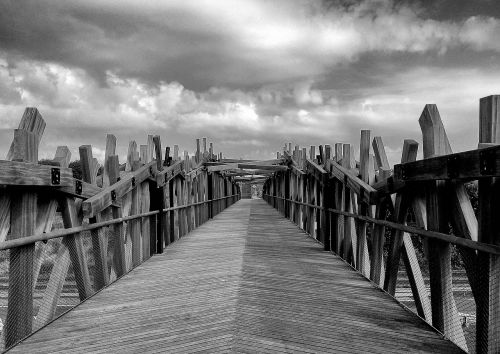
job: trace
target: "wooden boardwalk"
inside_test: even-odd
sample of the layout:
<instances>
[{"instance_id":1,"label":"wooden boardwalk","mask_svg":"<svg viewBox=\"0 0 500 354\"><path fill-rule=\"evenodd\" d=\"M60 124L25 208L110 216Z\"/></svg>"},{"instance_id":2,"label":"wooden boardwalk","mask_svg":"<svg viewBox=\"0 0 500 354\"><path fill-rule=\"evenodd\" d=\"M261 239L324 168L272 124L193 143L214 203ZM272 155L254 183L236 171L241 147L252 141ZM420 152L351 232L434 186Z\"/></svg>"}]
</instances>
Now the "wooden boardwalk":
<instances>
[{"instance_id":1,"label":"wooden boardwalk","mask_svg":"<svg viewBox=\"0 0 500 354\"><path fill-rule=\"evenodd\" d=\"M237 203L168 248L164 254L155 256L113 284L38 332L10 351L14 353L97 352L163 353L196 352L350 352L435 352L452 353L461 351L417 317L400 306L394 299L375 287L335 256L329 253L262 200L242 200Z\"/></svg>"}]
</instances>

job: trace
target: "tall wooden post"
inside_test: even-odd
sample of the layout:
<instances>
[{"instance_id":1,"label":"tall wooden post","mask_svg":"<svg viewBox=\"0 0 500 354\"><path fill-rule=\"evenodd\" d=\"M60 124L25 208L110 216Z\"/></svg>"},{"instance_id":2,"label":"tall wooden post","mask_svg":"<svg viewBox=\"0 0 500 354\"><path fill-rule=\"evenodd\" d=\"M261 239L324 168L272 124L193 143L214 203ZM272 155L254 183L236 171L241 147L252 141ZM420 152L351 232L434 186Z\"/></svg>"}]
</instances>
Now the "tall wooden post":
<instances>
[{"instance_id":1,"label":"tall wooden post","mask_svg":"<svg viewBox=\"0 0 500 354\"><path fill-rule=\"evenodd\" d=\"M366 222L359 220L357 230L357 265L360 272L366 276L369 276L369 272L366 269L369 265L366 235ZM369 183L369 179L370 137L370 130L361 130L360 147L360 172L361 178L364 182ZM358 211L360 215L366 216L368 213L368 205L360 200L358 206L359 210Z\"/></svg>"},{"instance_id":2,"label":"tall wooden post","mask_svg":"<svg viewBox=\"0 0 500 354\"><path fill-rule=\"evenodd\" d=\"M479 291L476 300L477 307L476 348L477 353L500 353L500 256L479 252L478 256L479 276ZM479 227L478 240L482 242L496 245L500 245L500 178L481 178L479 182ZM480 101L479 130L479 143L500 143L500 95L483 97Z\"/></svg>"},{"instance_id":3,"label":"tall wooden post","mask_svg":"<svg viewBox=\"0 0 500 354\"><path fill-rule=\"evenodd\" d=\"M458 315L453 295L451 259L451 245L444 241L429 239L428 244L428 250L432 312L432 324L462 348L467 348L461 324L456 319ZM424 158L451 153L451 148L436 105L426 105L419 120L423 136L423 146ZM427 229L445 233L448 233L448 221L445 186L444 181L432 181L425 185L427 217Z\"/></svg>"},{"instance_id":4,"label":"tall wooden post","mask_svg":"<svg viewBox=\"0 0 500 354\"><path fill-rule=\"evenodd\" d=\"M95 277L94 282L96 290L100 289L109 283L109 276L107 262L107 240L103 228L97 229L91 231L91 235L94 263L95 263L94 276ZM85 182L96 185L96 173L94 163L94 159L92 153L92 149L90 145L83 145L79 147L80 160L82 169L82 178ZM101 222L101 216L100 214L90 218L89 222L91 223Z\"/></svg>"},{"instance_id":5,"label":"tall wooden post","mask_svg":"<svg viewBox=\"0 0 500 354\"><path fill-rule=\"evenodd\" d=\"M9 261L9 283L7 316L5 332L5 347L8 348L24 337L31 333L33 318L33 282L37 280L33 278L34 253L35 247L34 243L10 250ZM37 195L33 192L21 190L12 194L10 206L11 210L10 232L9 239L20 238L34 234L37 215ZM8 158L13 160L38 163L38 145L46 123L35 108L26 110L22 120L26 119L32 122L39 122L43 127L41 131L25 128L15 129L14 138Z\"/></svg>"},{"instance_id":6,"label":"tall wooden post","mask_svg":"<svg viewBox=\"0 0 500 354\"><path fill-rule=\"evenodd\" d=\"M156 226L155 224L156 231L154 236L151 236L150 243L151 250L159 254L163 253L164 245L166 246L171 242L166 234L167 230L167 216L163 210L165 209L165 199L167 196L164 189L168 190L168 186L157 187L156 183L152 183L150 187L150 198L151 200L150 209L159 211L156 221ZM159 172L163 170L161 140L160 136L157 135L153 137L154 152L156 161L156 167Z\"/></svg>"}]
</instances>

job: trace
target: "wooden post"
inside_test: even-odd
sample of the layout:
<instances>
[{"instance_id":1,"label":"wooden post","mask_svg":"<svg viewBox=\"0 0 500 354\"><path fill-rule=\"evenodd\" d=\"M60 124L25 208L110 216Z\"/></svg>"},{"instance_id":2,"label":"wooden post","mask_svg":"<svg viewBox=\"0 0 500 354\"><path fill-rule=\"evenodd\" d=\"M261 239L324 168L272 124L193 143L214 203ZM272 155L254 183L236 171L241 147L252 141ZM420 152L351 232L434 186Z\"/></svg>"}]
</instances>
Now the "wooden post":
<instances>
[{"instance_id":1,"label":"wooden post","mask_svg":"<svg viewBox=\"0 0 500 354\"><path fill-rule=\"evenodd\" d=\"M366 235L366 222L358 220L357 235L357 263L358 269L364 276L368 277L370 273L368 269L369 265L368 253ZM361 130L360 145L360 172L361 178L364 182L369 183L369 176L370 138L370 130ZM368 215L368 205L358 199L359 202L358 207L358 213L365 216Z\"/></svg>"},{"instance_id":2,"label":"wooden post","mask_svg":"<svg viewBox=\"0 0 500 354\"><path fill-rule=\"evenodd\" d=\"M352 230L352 219L349 217L344 217L344 223L343 230L344 228L343 247L343 257L349 264L353 259L352 236L351 232ZM344 181L343 186L343 190L342 195L344 196L343 201L344 201L343 210L347 212L352 212L351 194L349 189L346 184L346 181ZM343 153L342 166L345 168L350 168L351 152L351 148L349 144L343 144Z\"/></svg>"},{"instance_id":3,"label":"wooden post","mask_svg":"<svg viewBox=\"0 0 500 354\"><path fill-rule=\"evenodd\" d=\"M478 252L479 280L479 291L476 300L477 307L476 314L477 318L476 337L476 353L500 353L500 256ZM479 230L478 237L480 242L500 245L500 220L498 216L500 209L500 178L481 178L479 182ZM480 103L479 126L479 143L500 143L500 131L498 127L500 123L500 94L481 98Z\"/></svg>"},{"instance_id":4,"label":"wooden post","mask_svg":"<svg viewBox=\"0 0 500 354\"><path fill-rule=\"evenodd\" d=\"M95 266L94 273L94 283L96 290L98 290L109 284L109 277L107 261L107 239L103 228L91 230L91 236L94 262ZM83 145L79 147L80 160L82 171L82 178L85 182L96 185L96 178L93 169L93 162L92 149L90 145ZM102 221L100 214L89 219L89 223L96 223Z\"/></svg>"},{"instance_id":5,"label":"wooden post","mask_svg":"<svg viewBox=\"0 0 500 354\"><path fill-rule=\"evenodd\" d=\"M451 244L438 240L428 239L430 284L431 288L432 320L432 324L458 345L467 350L465 339L460 323L456 319L458 315L453 295L451 259ZM419 120L423 136L423 144L424 158L451 153L451 149L436 105L426 105ZM426 195L427 229L447 233L448 225L445 185L443 181L432 181L425 185Z\"/></svg>"},{"instance_id":6,"label":"wooden post","mask_svg":"<svg viewBox=\"0 0 500 354\"><path fill-rule=\"evenodd\" d=\"M178 161L179 159L179 147L178 145L174 145L174 148L173 161Z\"/></svg>"},{"instance_id":7,"label":"wooden post","mask_svg":"<svg viewBox=\"0 0 500 354\"><path fill-rule=\"evenodd\" d=\"M130 235L132 243L132 263L133 267L139 265L141 261L141 236L140 219L134 219L129 221ZM140 189L139 185L135 184L131 192L132 204L131 203L130 215L136 215L140 213L141 198ZM129 145L129 151L128 156L131 156L129 160L131 167L131 171L135 171L139 166L138 161L138 157L137 146L135 141L131 141Z\"/></svg>"},{"instance_id":8,"label":"wooden post","mask_svg":"<svg viewBox=\"0 0 500 354\"><path fill-rule=\"evenodd\" d=\"M321 198L322 196L321 204L324 208L321 212L321 232L323 236L323 243L325 251L331 251L331 233L330 235L331 227L330 228L331 213L327 209L332 207L332 198L329 179L327 174L323 174L323 179L321 183Z\"/></svg>"},{"instance_id":9,"label":"wooden post","mask_svg":"<svg viewBox=\"0 0 500 354\"><path fill-rule=\"evenodd\" d=\"M120 277L127 272L124 237L125 237L123 223L118 223L113 225L113 260L116 276ZM110 185L114 184L118 181L119 175L119 159L118 155L110 155L104 169L107 170ZM115 220L122 217L122 207L112 207L112 215Z\"/></svg>"},{"instance_id":10,"label":"wooden post","mask_svg":"<svg viewBox=\"0 0 500 354\"><path fill-rule=\"evenodd\" d=\"M213 199L213 173L208 173L207 176L207 200L209 201L208 204L208 213L207 217L208 219L213 218L213 202L210 201Z\"/></svg>"},{"instance_id":11,"label":"wooden post","mask_svg":"<svg viewBox=\"0 0 500 354\"><path fill-rule=\"evenodd\" d=\"M5 347L8 348L32 332L33 310L33 282L37 282L33 277L33 268L35 243L21 247L11 249L9 257L9 277L8 300L7 316L5 332ZM33 235L36 227L37 203L37 195L32 192L20 190L12 194L11 204L10 239L20 238ZM11 147L12 151L11 158L13 160L38 163L38 144L40 137L35 133L20 129L14 131L14 139ZM34 117L39 115L37 110ZM38 119L43 121L40 115Z\"/></svg>"},{"instance_id":12,"label":"wooden post","mask_svg":"<svg viewBox=\"0 0 500 354\"><path fill-rule=\"evenodd\" d=\"M342 256L342 242L344 234L344 216L337 214L333 214L333 224L336 225L333 236L333 250L337 255ZM344 193L342 181L334 180L334 192L335 196L334 200L335 204L335 208L339 210L343 210L344 206ZM335 162L339 165L341 163L343 156L343 147L342 143L335 143Z\"/></svg>"},{"instance_id":13,"label":"wooden post","mask_svg":"<svg viewBox=\"0 0 500 354\"><path fill-rule=\"evenodd\" d=\"M200 139L198 139L200 138L196 139L196 156L195 154L196 159L196 163L200 163L201 159L200 158Z\"/></svg>"},{"instance_id":14,"label":"wooden post","mask_svg":"<svg viewBox=\"0 0 500 354\"><path fill-rule=\"evenodd\" d=\"M284 174L284 198L289 200L290 196L290 173L291 172L287 171ZM290 216L290 204L291 203L286 200L285 199L284 208L284 214L285 218L289 218Z\"/></svg>"},{"instance_id":15,"label":"wooden post","mask_svg":"<svg viewBox=\"0 0 500 354\"><path fill-rule=\"evenodd\" d=\"M382 287L384 282L383 277L384 273L383 252L385 237L385 227L381 225L374 225L372 231L372 255L370 259L371 262L370 267L370 279L377 284ZM390 177L388 175L382 176L382 171L389 171L390 167L385 150L383 142L381 137L378 136L373 139L372 144L377 164L379 167L379 177L384 178ZM383 201L376 205L375 217L378 219L385 219L387 212L387 201Z\"/></svg>"}]
</instances>

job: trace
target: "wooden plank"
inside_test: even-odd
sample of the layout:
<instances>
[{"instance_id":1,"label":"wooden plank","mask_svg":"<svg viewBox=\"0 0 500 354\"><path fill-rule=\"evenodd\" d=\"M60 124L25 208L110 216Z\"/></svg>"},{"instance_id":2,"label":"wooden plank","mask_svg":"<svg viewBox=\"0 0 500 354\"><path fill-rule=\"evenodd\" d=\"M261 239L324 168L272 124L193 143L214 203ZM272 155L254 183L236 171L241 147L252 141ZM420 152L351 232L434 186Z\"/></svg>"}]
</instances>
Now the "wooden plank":
<instances>
[{"instance_id":1,"label":"wooden plank","mask_svg":"<svg viewBox=\"0 0 500 354\"><path fill-rule=\"evenodd\" d=\"M101 192L84 201L82 204L82 208L86 217L92 217L106 208L113 204L113 200L118 200L133 189L135 184L139 184L149 177L154 177L156 173L156 161L152 161L136 170L132 171L122 178L116 183L109 187L103 188ZM114 194L115 198L112 198Z\"/></svg>"},{"instance_id":2,"label":"wooden plank","mask_svg":"<svg viewBox=\"0 0 500 354\"><path fill-rule=\"evenodd\" d=\"M354 174L349 171L350 161L346 161L346 164L341 166L331 160L326 162L327 169L331 170L332 175L341 182L346 183L350 190L351 190L359 196L363 202L370 204L376 204L379 200L378 192L371 186L363 181Z\"/></svg>"},{"instance_id":3,"label":"wooden plank","mask_svg":"<svg viewBox=\"0 0 500 354\"><path fill-rule=\"evenodd\" d=\"M163 186L166 183L171 179L172 179L183 172L184 170L184 165L183 161L178 161L173 163L173 164L166 168L164 168L156 174L156 181L159 186Z\"/></svg>"},{"instance_id":4,"label":"wooden plank","mask_svg":"<svg viewBox=\"0 0 500 354\"><path fill-rule=\"evenodd\" d=\"M70 187L74 186L73 174L71 168L64 168L46 165L38 165L37 161L32 163L28 162L0 160L0 185L23 186L39 186ZM58 183L53 183L52 174L52 168L58 168L60 175L60 179Z\"/></svg>"},{"instance_id":5,"label":"wooden plank","mask_svg":"<svg viewBox=\"0 0 500 354\"><path fill-rule=\"evenodd\" d=\"M394 168L395 179L396 183L418 181L439 180L462 179L473 179L500 176L500 146L487 147L489 148L472 150L458 153L448 153L443 156L435 156L431 158L410 163L395 165Z\"/></svg>"}]
</instances>

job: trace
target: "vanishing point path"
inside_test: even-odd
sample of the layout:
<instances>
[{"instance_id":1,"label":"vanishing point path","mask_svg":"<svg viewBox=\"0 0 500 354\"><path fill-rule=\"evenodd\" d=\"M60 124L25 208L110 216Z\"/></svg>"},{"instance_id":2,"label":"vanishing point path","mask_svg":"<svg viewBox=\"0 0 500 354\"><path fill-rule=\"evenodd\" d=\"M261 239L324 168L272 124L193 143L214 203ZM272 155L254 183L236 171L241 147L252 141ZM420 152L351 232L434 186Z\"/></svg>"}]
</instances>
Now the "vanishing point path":
<instances>
[{"instance_id":1,"label":"vanishing point path","mask_svg":"<svg viewBox=\"0 0 500 354\"><path fill-rule=\"evenodd\" d=\"M310 353L329 352L438 352L453 353L461 350L412 313L405 309L387 294L380 290L336 256L323 250L321 246L262 200L241 200L235 204L146 262L13 348L9 353L102 352L139 353L222 352L306 352Z\"/></svg>"}]
</instances>

